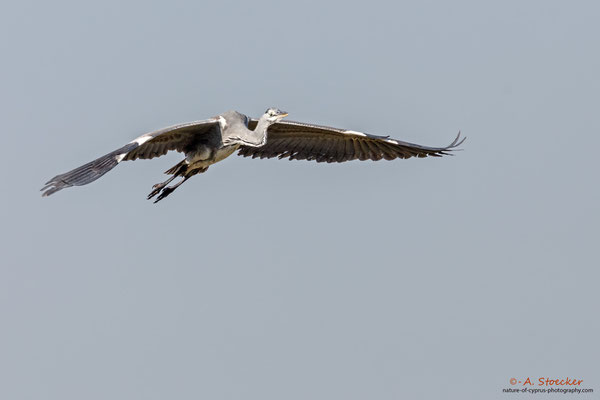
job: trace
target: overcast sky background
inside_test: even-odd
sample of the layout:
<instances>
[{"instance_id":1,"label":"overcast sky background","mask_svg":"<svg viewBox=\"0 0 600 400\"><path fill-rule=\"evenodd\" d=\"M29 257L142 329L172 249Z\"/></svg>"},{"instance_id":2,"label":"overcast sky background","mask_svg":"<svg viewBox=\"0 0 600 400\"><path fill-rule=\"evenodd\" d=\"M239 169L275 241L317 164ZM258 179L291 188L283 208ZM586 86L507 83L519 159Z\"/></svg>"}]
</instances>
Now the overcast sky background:
<instances>
[{"instance_id":1,"label":"overcast sky background","mask_svg":"<svg viewBox=\"0 0 600 400\"><path fill-rule=\"evenodd\" d=\"M255 2L124 2L28 1L3 3L0 10L2 152L0 306L0 399L441 399L505 399L510 378L577 377L600 393L598 292L600 99L600 4L594 1L412 2ZM233 156L190 181L157 206L144 199L154 183L164 180L163 172L181 159L179 154L121 165L96 183L42 199L38 191L48 179L117 148L146 132L180 122L207 118L232 108L255 117L272 105L290 112L290 119L365 131L431 146L447 145L460 129L468 139L456 157L336 164L247 159Z\"/></svg>"}]
</instances>

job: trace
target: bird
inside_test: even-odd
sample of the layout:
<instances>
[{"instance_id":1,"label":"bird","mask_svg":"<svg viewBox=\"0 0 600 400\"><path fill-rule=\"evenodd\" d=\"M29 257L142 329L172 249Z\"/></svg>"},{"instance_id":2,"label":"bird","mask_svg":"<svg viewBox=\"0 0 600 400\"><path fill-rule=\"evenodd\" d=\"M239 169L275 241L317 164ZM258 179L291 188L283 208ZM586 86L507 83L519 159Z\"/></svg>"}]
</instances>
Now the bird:
<instances>
[{"instance_id":1,"label":"bird","mask_svg":"<svg viewBox=\"0 0 600 400\"><path fill-rule=\"evenodd\" d=\"M429 147L393 139L388 136L378 136L356 131L287 120L288 113L272 106L260 118L254 119L235 111L229 111L208 119L179 124L141 135L122 147L70 171L56 176L49 180L41 190L43 198L69 187L86 185L98 179L122 162L159 157L173 150L184 154L184 159L165 172L169 177L166 181L153 185L147 199L155 198L154 203L161 201L193 176L207 171L209 166L225 159L237 151L240 156L264 159L275 157L292 160L312 160L317 162L338 163L353 160L387 160L449 155L465 140L459 132L453 142L444 147ZM181 178L176 184L167 187L175 178Z\"/></svg>"}]
</instances>

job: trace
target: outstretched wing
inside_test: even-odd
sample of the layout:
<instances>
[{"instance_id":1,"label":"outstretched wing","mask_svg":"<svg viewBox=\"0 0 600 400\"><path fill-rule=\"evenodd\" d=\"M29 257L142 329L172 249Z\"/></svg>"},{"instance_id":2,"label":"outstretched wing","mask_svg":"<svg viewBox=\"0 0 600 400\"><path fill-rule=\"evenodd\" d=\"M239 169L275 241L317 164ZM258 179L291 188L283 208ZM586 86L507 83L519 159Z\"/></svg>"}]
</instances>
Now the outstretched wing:
<instances>
[{"instance_id":1,"label":"outstretched wing","mask_svg":"<svg viewBox=\"0 0 600 400\"><path fill-rule=\"evenodd\" d=\"M185 123L172 126L140 136L124 146L95 160L66 173L56 176L47 182L41 190L43 192L42 196L48 196L67 187L84 185L92 182L104 175L122 161L141 159L149 159L161 156L172 150L184 152L195 144L199 136L219 128L219 122L217 118Z\"/></svg>"},{"instance_id":2,"label":"outstretched wing","mask_svg":"<svg viewBox=\"0 0 600 400\"><path fill-rule=\"evenodd\" d=\"M423 157L432 156L437 157L448 154L463 142L464 138L460 140L460 132L452 143L445 147L428 147L392 139L387 136L376 136L360 132L291 121L281 121L270 126L267 131L267 143L260 147L241 146L238 155L255 158L288 158L292 160L314 160L318 162L342 162L356 159L363 160L392 160L398 158ZM257 123L256 119L249 122L249 129L254 129Z\"/></svg>"}]
</instances>

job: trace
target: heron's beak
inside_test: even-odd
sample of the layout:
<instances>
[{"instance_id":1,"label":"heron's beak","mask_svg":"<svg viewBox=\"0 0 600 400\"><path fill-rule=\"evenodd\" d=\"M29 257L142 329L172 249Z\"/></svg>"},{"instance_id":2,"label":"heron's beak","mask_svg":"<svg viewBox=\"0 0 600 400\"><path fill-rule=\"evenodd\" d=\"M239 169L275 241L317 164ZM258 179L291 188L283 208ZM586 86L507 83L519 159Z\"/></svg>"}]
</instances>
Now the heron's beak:
<instances>
[{"instance_id":1,"label":"heron's beak","mask_svg":"<svg viewBox=\"0 0 600 400\"><path fill-rule=\"evenodd\" d=\"M288 116L288 112L282 112L277 116L279 120L280 119L281 119Z\"/></svg>"}]
</instances>

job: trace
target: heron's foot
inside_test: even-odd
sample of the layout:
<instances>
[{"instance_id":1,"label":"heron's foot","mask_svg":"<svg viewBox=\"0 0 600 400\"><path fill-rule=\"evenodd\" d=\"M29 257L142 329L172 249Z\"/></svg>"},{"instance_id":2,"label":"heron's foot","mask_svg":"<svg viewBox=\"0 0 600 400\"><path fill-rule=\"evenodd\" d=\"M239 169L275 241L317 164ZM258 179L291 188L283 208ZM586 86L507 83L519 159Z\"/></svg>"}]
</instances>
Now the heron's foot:
<instances>
[{"instance_id":1,"label":"heron's foot","mask_svg":"<svg viewBox=\"0 0 600 400\"><path fill-rule=\"evenodd\" d=\"M154 202L155 203L156 203L168 196L171 193L179 186L177 185L173 185L173 186L162 188L161 187L162 191L159 196L158 196Z\"/></svg>"},{"instance_id":2,"label":"heron's foot","mask_svg":"<svg viewBox=\"0 0 600 400\"><path fill-rule=\"evenodd\" d=\"M147 199L149 200L158 194L166 185L166 183L162 182L164 183L160 183L153 185L153 190L148 194Z\"/></svg>"},{"instance_id":3,"label":"heron's foot","mask_svg":"<svg viewBox=\"0 0 600 400\"><path fill-rule=\"evenodd\" d=\"M168 179L164 182L153 185L153 190L148 194L147 199L149 200L159 194L158 198L153 202L156 203L166 197L190 177L191 176L184 177L181 181L174 185L167 187L166 185L175 179L178 175L173 175Z\"/></svg>"},{"instance_id":4,"label":"heron's foot","mask_svg":"<svg viewBox=\"0 0 600 400\"><path fill-rule=\"evenodd\" d=\"M147 197L148 200L159 194L161 190L166 187L167 183L168 184L175 179L176 175L173 175L168 179L164 182L153 185L153 189Z\"/></svg>"}]
</instances>

